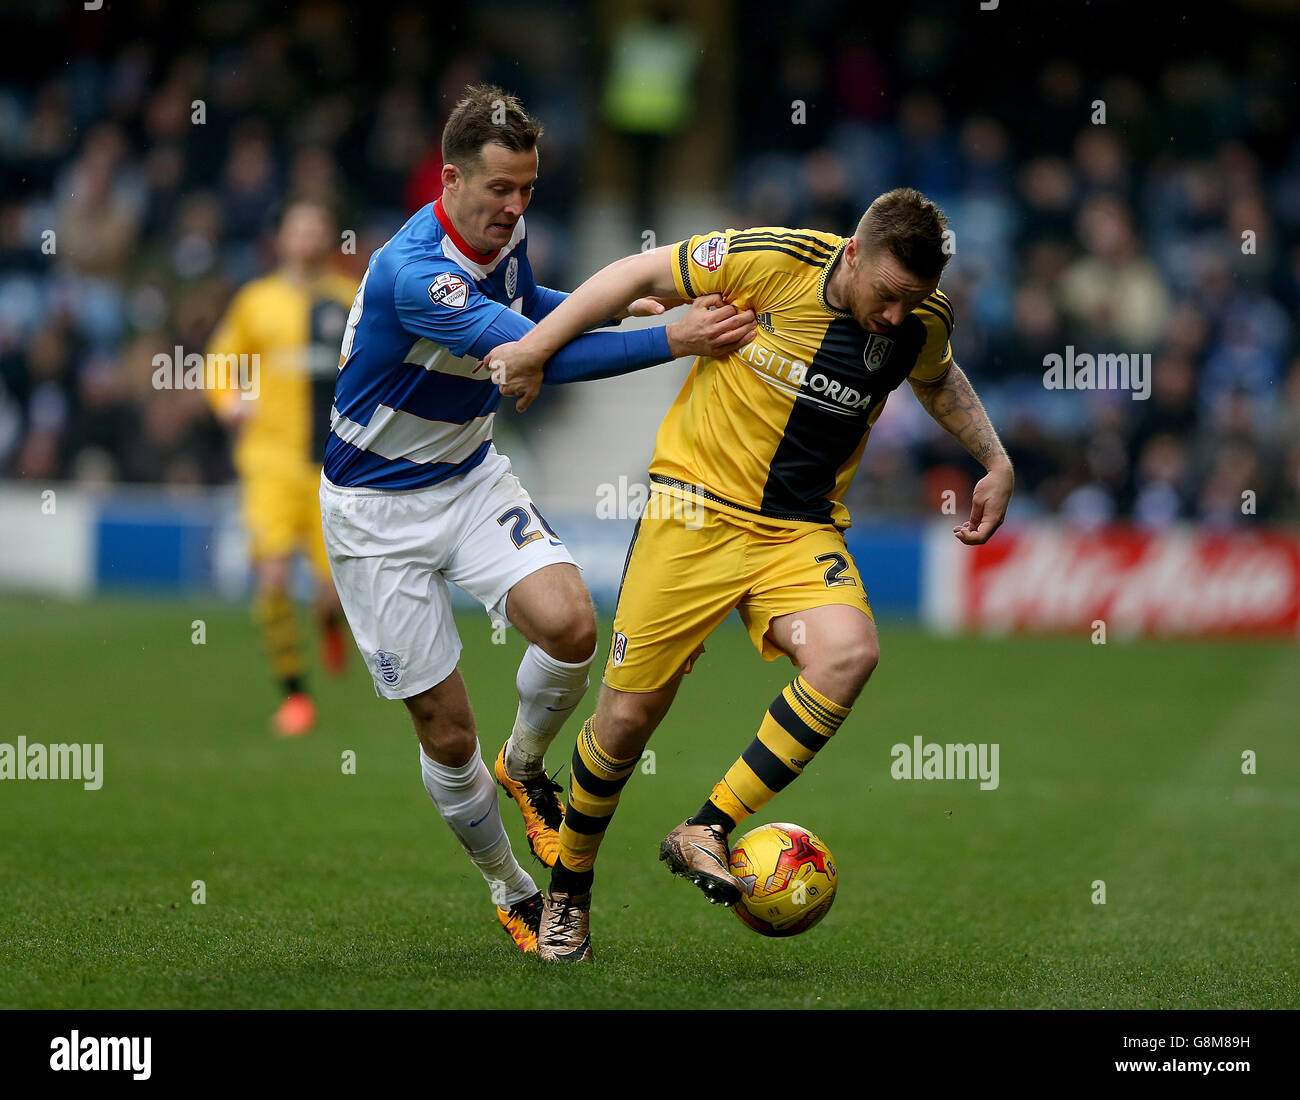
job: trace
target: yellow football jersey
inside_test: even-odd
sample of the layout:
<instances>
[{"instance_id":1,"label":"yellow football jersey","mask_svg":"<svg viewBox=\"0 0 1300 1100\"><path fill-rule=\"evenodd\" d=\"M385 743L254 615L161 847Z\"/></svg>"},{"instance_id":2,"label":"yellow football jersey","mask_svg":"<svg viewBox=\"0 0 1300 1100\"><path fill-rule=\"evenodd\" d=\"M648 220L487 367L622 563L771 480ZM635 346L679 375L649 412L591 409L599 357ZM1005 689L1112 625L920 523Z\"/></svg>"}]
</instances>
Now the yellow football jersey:
<instances>
[{"instance_id":1,"label":"yellow football jersey","mask_svg":"<svg viewBox=\"0 0 1300 1100\"><path fill-rule=\"evenodd\" d=\"M873 334L826 301L825 288L848 239L822 232L768 227L695 236L674 247L674 278L682 297L693 298L716 292L741 309L755 310L758 333L753 341L722 359L699 357L661 425L649 470L652 483L661 491L695 500L733 515L780 525L820 523L847 529L851 521L842 500L859 463L866 440L889 395L909 377L931 382L942 378L953 362L949 341L954 321L951 302L939 291L929 297L888 335Z\"/></svg>"},{"instance_id":2,"label":"yellow football jersey","mask_svg":"<svg viewBox=\"0 0 1300 1100\"><path fill-rule=\"evenodd\" d=\"M248 394L256 393L235 448L236 467L245 475L304 464L320 465L328 432L342 337L357 285L351 278L329 271L309 286L300 286L277 272L249 282L234 297L208 343L209 356L258 355L258 368ZM209 399L215 409L245 400L237 386L208 390Z\"/></svg>"}]
</instances>

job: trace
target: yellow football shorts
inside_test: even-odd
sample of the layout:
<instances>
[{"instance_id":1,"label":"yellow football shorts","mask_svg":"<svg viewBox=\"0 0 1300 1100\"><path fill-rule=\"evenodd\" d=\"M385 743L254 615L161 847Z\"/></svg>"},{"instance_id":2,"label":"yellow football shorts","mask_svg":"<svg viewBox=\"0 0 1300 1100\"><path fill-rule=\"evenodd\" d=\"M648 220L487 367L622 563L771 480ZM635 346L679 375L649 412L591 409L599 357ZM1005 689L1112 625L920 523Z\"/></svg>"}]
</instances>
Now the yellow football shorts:
<instances>
[{"instance_id":1,"label":"yellow football shorts","mask_svg":"<svg viewBox=\"0 0 1300 1100\"><path fill-rule=\"evenodd\" d=\"M329 580L331 573L323 538L319 499L320 485L320 468L303 463L301 469L295 468L256 471L242 476L244 522L249 535L253 560L285 556L299 550L305 553L318 577Z\"/></svg>"},{"instance_id":2,"label":"yellow football shorts","mask_svg":"<svg viewBox=\"0 0 1300 1100\"><path fill-rule=\"evenodd\" d=\"M737 609L755 647L766 661L786 655L769 636L770 624L778 617L826 605L852 605L874 619L861 577L840 531L830 525L790 528L742 519L705 507L683 510L666 506L647 510L637 525L626 563L603 682L619 691L646 692L658 689L689 668L704 649L703 642L733 609Z\"/></svg>"}]
</instances>

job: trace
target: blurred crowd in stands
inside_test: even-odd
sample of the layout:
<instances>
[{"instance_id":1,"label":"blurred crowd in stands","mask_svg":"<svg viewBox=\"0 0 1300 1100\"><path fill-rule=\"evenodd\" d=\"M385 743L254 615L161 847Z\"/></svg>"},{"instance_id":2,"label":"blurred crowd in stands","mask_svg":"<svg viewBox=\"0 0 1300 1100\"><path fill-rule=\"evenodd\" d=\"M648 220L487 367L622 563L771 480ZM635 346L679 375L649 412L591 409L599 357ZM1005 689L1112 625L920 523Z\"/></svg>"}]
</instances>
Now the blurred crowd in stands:
<instances>
[{"instance_id":1,"label":"blurred crowd in stands","mask_svg":"<svg viewBox=\"0 0 1300 1100\"><path fill-rule=\"evenodd\" d=\"M960 29L940 18L904 15L884 34L868 24L841 25L817 3L790 34L741 29L731 51L735 72L732 225L799 225L850 233L869 200L890 186L914 185L942 205L957 236L943 287L955 306L954 354L979 391L1017 466L1016 515L1059 514L1083 525L1117 519L1158 526L1183 518L1226 527L1267 519L1300 523L1300 135L1293 106L1297 67L1291 42L1261 34L1228 59L1172 60L1110 76L1047 50L1029 51L1019 74L983 72L962 45ZM200 349L236 286L267 269L270 224L287 195L326 198L358 238L339 262L359 278L368 257L412 211L437 196L440 127L461 86L485 78L510 87L545 124L542 184L528 213L531 256L540 281L566 290L585 276L572 219L587 160L603 137L597 69L585 61L594 33L582 8L514 9L496 41L480 20L473 45L446 39L439 17L421 8L377 18L359 35L344 4L324 0L265 15L252 5L214 3L187 17L182 48L167 48L143 25L132 38L86 44L40 75L0 75L0 476L95 483L215 484L231 478L226 442L199 393L154 391L150 383L157 351ZM875 429L849 502L856 515L933 513L945 488L967 495L979 471L906 394L895 396ZM1075 353L1152 355L1151 393L1047 390L1044 358Z\"/></svg>"}]
</instances>

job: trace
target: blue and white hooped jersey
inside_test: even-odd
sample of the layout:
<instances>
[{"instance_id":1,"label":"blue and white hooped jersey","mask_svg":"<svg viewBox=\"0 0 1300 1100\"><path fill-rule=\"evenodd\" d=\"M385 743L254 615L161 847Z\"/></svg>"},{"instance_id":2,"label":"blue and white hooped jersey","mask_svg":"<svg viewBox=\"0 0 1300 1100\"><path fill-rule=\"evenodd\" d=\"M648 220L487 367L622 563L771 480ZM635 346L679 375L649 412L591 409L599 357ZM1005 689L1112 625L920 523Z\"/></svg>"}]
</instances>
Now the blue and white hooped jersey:
<instances>
[{"instance_id":1,"label":"blue and white hooped jersey","mask_svg":"<svg viewBox=\"0 0 1300 1100\"><path fill-rule=\"evenodd\" d=\"M489 256L472 251L455 230L438 202L422 207L372 258L354 299L342 345L324 464L324 476L335 485L400 490L426 487L475 468L492 452L492 426L500 395L487 367L473 351L476 342L505 309L532 315L539 293L527 259L524 220L519 220L508 244Z\"/></svg>"}]
</instances>

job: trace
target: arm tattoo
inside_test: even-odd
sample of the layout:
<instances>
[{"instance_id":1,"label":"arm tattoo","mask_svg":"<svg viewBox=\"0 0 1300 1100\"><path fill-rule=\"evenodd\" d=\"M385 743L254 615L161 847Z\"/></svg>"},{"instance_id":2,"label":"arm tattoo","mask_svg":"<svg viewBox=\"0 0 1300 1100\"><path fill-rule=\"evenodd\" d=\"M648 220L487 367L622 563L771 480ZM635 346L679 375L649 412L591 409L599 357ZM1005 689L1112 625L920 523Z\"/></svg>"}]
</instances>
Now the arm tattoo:
<instances>
[{"instance_id":1,"label":"arm tattoo","mask_svg":"<svg viewBox=\"0 0 1300 1100\"><path fill-rule=\"evenodd\" d=\"M996 457L1007 457L1007 453L996 433L979 399L962 370L954 363L946 376L938 383L929 384L912 380L911 385L918 400L934 420L962 444L986 469Z\"/></svg>"}]
</instances>

